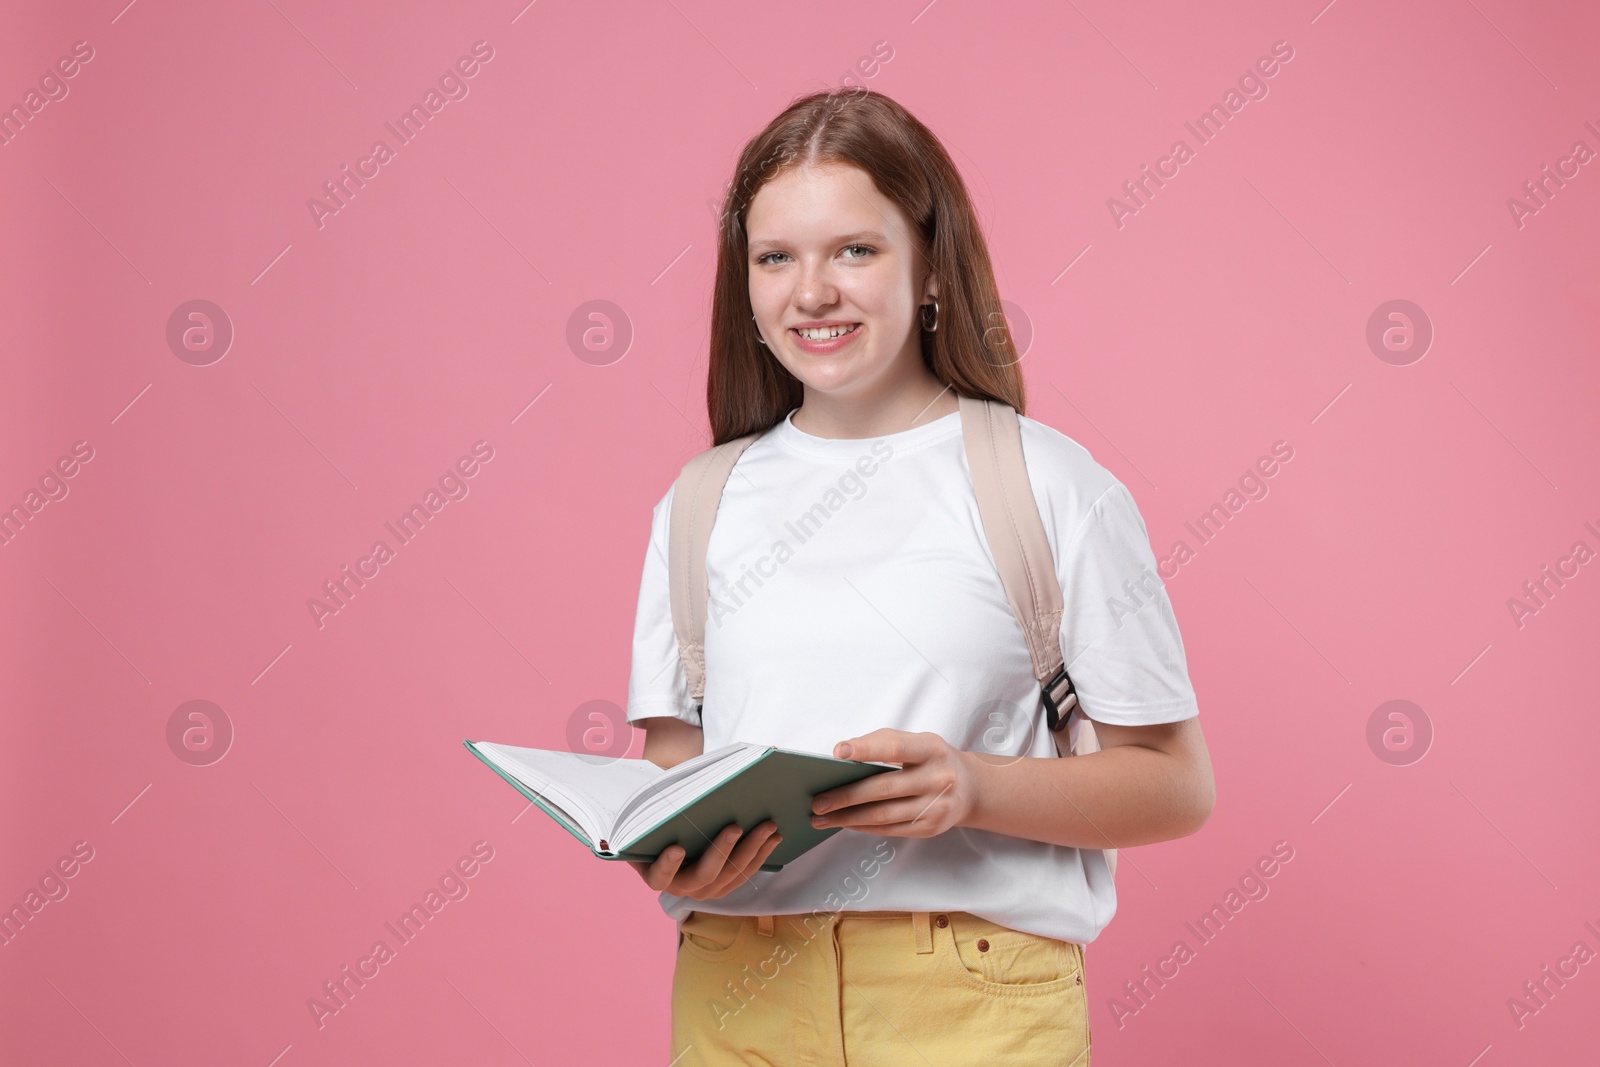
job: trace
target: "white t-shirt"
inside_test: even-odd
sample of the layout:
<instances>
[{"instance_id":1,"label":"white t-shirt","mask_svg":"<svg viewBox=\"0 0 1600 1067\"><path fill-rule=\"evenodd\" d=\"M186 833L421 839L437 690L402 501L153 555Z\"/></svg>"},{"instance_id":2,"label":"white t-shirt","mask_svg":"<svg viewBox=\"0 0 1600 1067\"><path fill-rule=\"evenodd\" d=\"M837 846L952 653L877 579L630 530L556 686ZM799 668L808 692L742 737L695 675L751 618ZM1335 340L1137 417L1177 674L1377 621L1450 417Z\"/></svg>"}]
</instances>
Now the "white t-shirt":
<instances>
[{"instance_id":1,"label":"white t-shirt","mask_svg":"<svg viewBox=\"0 0 1600 1067\"><path fill-rule=\"evenodd\" d=\"M703 714L688 694L670 609L667 557L671 488L655 507L638 603L626 716L630 722L669 715L703 727L706 752L740 740L830 755L836 742L883 727L937 733L958 749L1057 759L1025 643L984 536L957 413L874 439L822 439L793 427L792 414L747 447L728 478L710 540ZM1063 590L1062 651L1084 710L1094 721L1134 726L1185 720L1198 714L1177 624L1159 578L1142 518L1128 489L1076 442L1045 424L1021 416L1021 438L1030 480ZM661 893L662 908L675 920L695 909L725 914L964 910L1014 929L1087 944L1108 924L1117 906L1114 884L1101 850L1072 848L960 827L929 838L885 837L845 828L777 872L758 872L742 887L719 899L703 901Z\"/></svg>"}]
</instances>

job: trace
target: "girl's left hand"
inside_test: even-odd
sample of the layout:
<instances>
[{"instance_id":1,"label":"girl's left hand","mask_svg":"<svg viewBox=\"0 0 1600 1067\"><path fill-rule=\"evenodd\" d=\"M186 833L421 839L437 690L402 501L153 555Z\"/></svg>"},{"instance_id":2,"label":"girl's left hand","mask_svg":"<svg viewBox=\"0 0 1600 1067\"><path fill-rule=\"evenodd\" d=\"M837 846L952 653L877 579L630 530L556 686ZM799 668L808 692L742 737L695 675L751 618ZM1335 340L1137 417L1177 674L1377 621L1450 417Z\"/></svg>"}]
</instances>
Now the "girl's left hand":
<instances>
[{"instance_id":1,"label":"girl's left hand","mask_svg":"<svg viewBox=\"0 0 1600 1067\"><path fill-rule=\"evenodd\" d=\"M821 828L837 826L880 835L908 837L932 837L964 822L973 810L976 797L976 778L969 754L953 747L940 735L930 732L915 733L885 728L839 743L832 754L837 758L900 764L902 769L884 772L813 796L812 825Z\"/></svg>"}]
</instances>

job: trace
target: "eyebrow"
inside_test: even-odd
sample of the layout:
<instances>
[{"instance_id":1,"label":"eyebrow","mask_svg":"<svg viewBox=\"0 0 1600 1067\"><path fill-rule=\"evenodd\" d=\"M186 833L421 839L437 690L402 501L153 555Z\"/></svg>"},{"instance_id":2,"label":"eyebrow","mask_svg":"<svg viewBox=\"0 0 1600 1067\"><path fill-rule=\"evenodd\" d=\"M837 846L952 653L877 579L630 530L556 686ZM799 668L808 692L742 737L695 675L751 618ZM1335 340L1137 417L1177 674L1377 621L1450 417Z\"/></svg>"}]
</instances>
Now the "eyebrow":
<instances>
[{"instance_id":1,"label":"eyebrow","mask_svg":"<svg viewBox=\"0 0 1600 1067\"><path fill-rule=\"evenodd\" d=\"M875 231L858 231L858 232L842 235L833 239L836 243L848 243L869 240L887 244L887 239L882 233ZM749 249L752 253L781 246L783 242L773 239L762 239L750 241Z\"/></svg>"}]
</instances>

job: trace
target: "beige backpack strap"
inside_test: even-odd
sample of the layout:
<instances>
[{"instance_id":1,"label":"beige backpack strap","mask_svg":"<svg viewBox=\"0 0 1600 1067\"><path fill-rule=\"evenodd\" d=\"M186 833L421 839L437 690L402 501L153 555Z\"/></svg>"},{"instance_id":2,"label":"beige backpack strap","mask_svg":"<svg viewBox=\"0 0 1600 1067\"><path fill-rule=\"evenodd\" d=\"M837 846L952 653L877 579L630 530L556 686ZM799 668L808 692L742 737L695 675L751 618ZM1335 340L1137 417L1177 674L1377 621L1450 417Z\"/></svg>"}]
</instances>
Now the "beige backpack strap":
<instances>
[{"instance_id":1,"label":"beige backpack strap","mask_svg":"<svg viewBox=\"0 0 1600 1067\"><path fill-rule=\"evenodd\" d=\"M698 705L703 702L705 678L704 635L709 599L706 559L710 537L725 484L740 454L762 434L754 432L699 453L685 464L675 485L669 519L668 569L671 610L689 693Z\"/></svg>"},{"instance_id":2,"label":"beige backpack strap","mask_svg":"<svg viewBox=\"0 0 1600 1067\"><path fill-rule=\"evenodd\" d=\"M1062 657L1059 641L1063 598L1053 558L1026 469L1017 414L1008 404L960 395L959 406L965 448L984 532L1012 609L1025 636L1049 726L1060 755L1083 755L1100 750L1092 722L1084 715ZM1104 850L1111 874L1115 873L1116 849ZM1059 731L1066 727L1066 746Z\"/></svg>"},{"instance_id":3,"label":"beige backpack strap","mask_svg":"<svg viewBox=\"0 0 1600 1067\"><path fill-rule=\"evenodd\" d=\"M1010 406L996 401L960 396L959 401L965 447L984 530L1007 596L1026 639L1051 731L1069 727L1070 753L1079 754L1098 750L1091 723L1083 715L1060 651L1060 630L1063 601L1054 561L1036 504L1023 455L1018 416Z\"/></svg>"}]
</instances>

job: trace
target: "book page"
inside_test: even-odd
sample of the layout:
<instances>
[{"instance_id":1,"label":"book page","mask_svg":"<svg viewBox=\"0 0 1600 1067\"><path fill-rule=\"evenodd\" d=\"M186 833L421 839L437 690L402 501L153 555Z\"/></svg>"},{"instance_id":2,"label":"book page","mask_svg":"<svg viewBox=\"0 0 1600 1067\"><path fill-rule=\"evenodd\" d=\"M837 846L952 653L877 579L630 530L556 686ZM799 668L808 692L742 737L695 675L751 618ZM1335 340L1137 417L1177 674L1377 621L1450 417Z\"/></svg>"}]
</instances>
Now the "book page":
<instances>
[{"instance_id":1,"label":"book page","mask_svg":"<svg viewBox=\"0 0 1600 1067\"><path fill-rule=\"evenodd\" d=\"M621 759L603 763L594 757L565 752L478 742L477 747L534 792L547 797L578 819L597 845L600 839L608 837L620 810L635 792L668 773L645 759Z\"/></svg>"},{"instance_id":2,"label":"book page","mask_svg":"<svg viewBox=\"0 0 1600 1067\"><path fill-rule=\"evenodd\" d=\"M687 806L695 799L742 772L766 753L769 747L747 742L738 742L677 765L631 799L616 816L615 832L624 847L631 845L642 831L658 823L671 812ZM720 827L700 829L708 835L714 834Z\"/></svg>"},{"instance_id":3,"label":"book page","mask_svg":"<svg viewBox=\"0 0 1600 1067\"><path fill-rule=\"evenodd\" d=\"M715 769L731 757L764 747L747 742L737 742L686 760L666 770L646 788L639 789L616 813L612 827L619 837L624 835L625 825L639 808L647 805L654 807L661 803L661 797L675 795L681 783L687 780L698 780L701 775L720 773Z\"/></svg>"}]
</instances>

